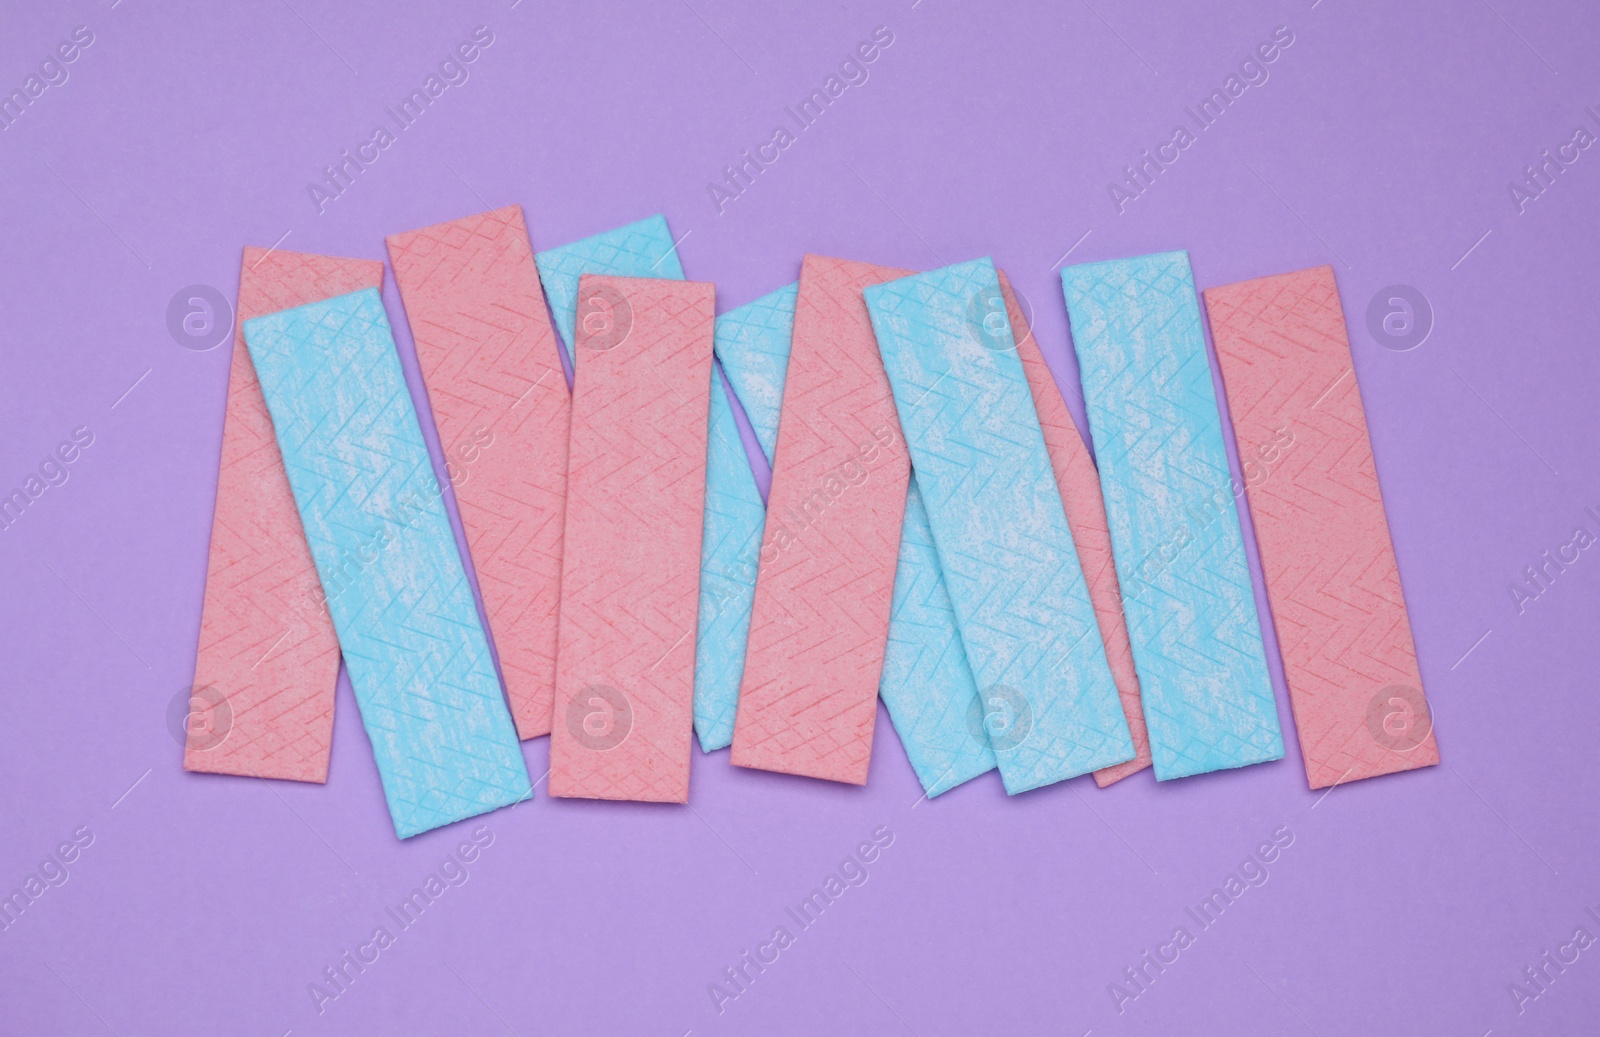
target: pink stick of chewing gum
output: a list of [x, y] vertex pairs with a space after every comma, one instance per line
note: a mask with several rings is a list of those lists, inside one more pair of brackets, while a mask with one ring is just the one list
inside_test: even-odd
[[329, 761], [339, 646], [282, 461], [273, 426], [241, 329], [246, 320], [363, 289], [381, 287], [384, 267], [378, 262], [247, 247], [244, 251], [200, 635], [186, 734], [185, 770], [325, 783]]
[[549, 785], [551, 796], [686, 803], [691, 755], [692, 705], [705, 489], [714, 320], [714, 288], [710, 283], [584, 275], [580, 280], [559, 631], [557, 677]]
[[910, 271], [808, 255], [803, 262], [744, 672], [731, 756], [734, 765], [860, 784], [867, 780], [910, 469], [892, 393], [861, 292], [865, 287], [906, 276]]
[[387, 243], [419, 359], [448, 472], [459, 507], [518, 733], [523, 740], [550, 733], [555, 688], [556, 646], [570, 412], [570, 398], [521, 208], [513, 206], [389, 237]]
[[1311, 788], [1438, 764], [1439, 756], [1422, 682], [1333, 271], [1325, 266], [1205, 290], [1204, 299], [1225, 386], [1307, 776]]

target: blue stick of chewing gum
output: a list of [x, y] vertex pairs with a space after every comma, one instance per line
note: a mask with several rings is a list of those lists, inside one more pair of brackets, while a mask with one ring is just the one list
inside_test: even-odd
[[980, 692], [975, 721], [988, 734], [1007, 793], [1016, 794], [1129, 760], [1135, 755], [1029, 388], [1004, 307], [997, 274], [991, 260], [981, 259], [865, 288], [864, 293], [926, 510], [933, 541], [972, 673]]
[[1113, 551], [1150, 740], [1155, 776], [1163, 780], [1280, 759], [1284, 749], [1235, 502], [1235, 496], [1187, 252], [1168, 253], [1065, 267], [1062, 280], [1112, 538]]
[[[705, 511], [695, 672], [694, 723], [703, 750], [708, 752], [731, 745], [744, 665], [766, 510], [728, 398], [723, 391], [712, 389]], [[743, 406], [769, 463], [776, 439], [778, 418], [793, 329], [797, 285], [790, 285], [716, 318], [714, 346], [727, 389]]]
[[531, 784], [408, 388], [378, 289], [368, 289], [244, 322], [243, 332], [269, 408], [291, 486], [373, 751], [396, 833], [404, 838], [531, 797]]
[[556, 329], [570, 361], [574, 360], [573, 352], [578, 314], [579, 279], [584, 274], [648, 278], [684, 279], [684, 273], [666, 219], [659, 214], [569, 244], [536, 253], [535, 259]]

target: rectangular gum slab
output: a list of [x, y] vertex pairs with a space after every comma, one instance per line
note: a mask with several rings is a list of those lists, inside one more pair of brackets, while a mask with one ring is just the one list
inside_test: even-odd
[[695, 668], [694, 721], [702, 749], [708, 752], [730, 746], [732, 740], [766, 510], [728, 398], [730, 393], [744, 402], [740, 386], [764, 405], [746, 411], [769, 459], [777, 424], [776, 402], [781, 396], [792, 333], [796, 285], [791, 285], [717, 317], [714, 347], [726, 384], [712, 390], [706, 482], [706, 508]]
[[1283, 744], [1235, 502], [1235, 496], [1187, 253], [1168, 253], [1066, 267], [1061, 275], [1077, 356], [1157, 780], [1164, 780], [1280, 759]]
[[[913, 477], [908, 496], [879, 692], [919, 781], [931, 798], [996, 766], [986, 738], [973, 736], [969, 714], [977, 696]], [[720, 707], [713, 748], [727, 745], [732, 738], [739, 680], [742, 674], [765, 506], [757, 497], [758, 508], [747, 509], [745, 553], [732, 570], [725, 564], [702, 569], [702, 642], [697, 657], [697, 717]], [[775, 451], [798, 285], [791, 285], [719, 318], [717, 356], [729, 384], [744, 408], [769, 463]], [[706, 638], [709, 610], [730, 627], [741, 619], [744, 627], [719, 641]], [[707, 561], [713, 558], [711, 494], [717, 447], [713, 442], [713, 466], [708, 470]], [[727, 480], [742, 492], [748, 476]], [[702, 682], [702, 674], [710, 672], [722, 680]], [[711, 588], [725, 588], [721, 594], [710, 595]]]
[[574, 361], [573, 348], [577, 323], [579, 279], [584, 274], [602, 274], [625, 277], [683, 279], [684, 273], [665, 218], [657, 214], [632, 223], [561, 246], [538, 252], [535, 259], [558, 334], [570, 360]]
[[244, 322], [244, 335], [259, 375], [289, 479], [373, 751], [396, 832], [403, 838], [528, 798], [533, 791], [412, 401], [378, 289], [368, 289]]
[[578, 368], [571, 434], [555, 721], [551, 744], [550, 792], [552, 796], [686, 803], [691, 753], [695, 631], [698, 605], [714, 319], [714, 287], [703, 282], [582, 275], [577, 304], [596, 317], [578, 324]]
[[1112, 553], [1112, 547], [1097, 469], [1048, 367], [1004, 271], [999, 271], [1000, 286], [1021, 360], [1100, 631], [1107, 658], [1136, 750], [1135, 759], [1093, 772], [1096, 783], [1103, 788], [1151, 765], [1149, 741]]
[[1027, 791], [1132, 759], [1135, 754], [1059, 493], [992, 261], [981, 259], [869, 287], [864, 293], [895, 399], [966, 653], [982, 700], [982, 718], [1008, 794]]
[[865, 286], [904, 275], [907, 271], [809, 255], [803, 262], [749, 637], [731, 756], [734, 765], [861, 784], [868, 772], [900, 537], [910, 472], [888, 381], [878, 356], [861, 291]]
[[339, 651], [334, 625], [321, 600], [319, 584], [256, 372], [245, 343], [243, 325], [249, 319], [365, 288], [381, 288], [383, 269], [379, 262], [247, 247], [244, 251], [201, 626], [184, 762], [185, 770], [325, 783], [328, 773]]
[[418, 356], [449, 477], [457, 501], [519, 737], [548, 735], [552, 718], [570, 398], [521, 209], [511, 206], [388, 237], [388, 248]]
[[1333, 269], [1325, 266], [1206, 289], [1204, 297], [1243, 467], [1246, 488], [1308, 781], [1312, 789], [1437, 764], [1440, 759], [1428, 709]]

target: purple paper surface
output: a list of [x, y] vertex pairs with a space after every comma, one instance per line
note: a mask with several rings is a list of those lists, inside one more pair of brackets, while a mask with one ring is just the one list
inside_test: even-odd
[[[815, 1033], [1568, 1034], [1590, 1032], [1600, 1011], [1600, 939], [1600, 837], [1594, 769], [1600, 746], [1600, 452], [1596, 448], [1600, 148], [1600, 23], [1585, 2], [1307, 2], [751, 5], [705, 0], [663, 4], [286, 2], [160, 5], [120, 2], [11, 6], [0, 46], [0, 494], [24, 493], [0, 523], [0, 897], [23, 891], [0, 933], [0, 1034]], [[1029, 303], [1040, 345], [1082, 423], [1057, 266], [1184, 247], [1200, 288], [1321, 263], [1335, 266], [1443, 765], [1309, 793], [1269, 630], [1287, 759], [1157, 786], [1148, 771], [1101, 792], [1087, 778], [1008, 800], [993, 774], [926, 802], [884, 716], [864, 789], [742, 770], [696, 752], [689, 808], [537, 799], [403, 844], [394, 838], [353, 698], [342, 679], [327, 786], [184, 774], [169, 709], [192, 681], [232, 337], [182, 319], [196, 284], [235, 299], [243, 244], [384, 259], [384, 235], [511, 203], [523, 204], [536, 249], [664, 212], [689, 277], [717, 281], [723, 311], [793, 280], [806, 250], [919, 269], [991, 254]], [[429, 413], [391, 277], [384, 292], [419, 411]], [[548, 766], [544, 739], [523, 744], [534, 775]], [[1201, 927], [1200, 904], [1236, 890]]]

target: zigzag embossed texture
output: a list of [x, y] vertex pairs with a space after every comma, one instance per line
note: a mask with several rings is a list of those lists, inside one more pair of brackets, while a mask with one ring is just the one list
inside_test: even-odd
[[758, 434], [767, 433], [769, 445], [776, 433], [777, 413], [792, 333], [796, 286], [789, 286], [716, 318], [715, 352], [722, 365], [724, 384], [712, 388], [698, 629], [695, 658], [694, 726], [706, 752], [731, 745], [745, 657], [762, 533], [766, 511], [727, 396], [735, 371], [764, 403], [750, 418]]
[[579, 354], [570, 451], [556, 712], [551, 744], [550, 792], [553, 796], [676, 802], [687, 802], [692, 732], [694, 650], [705, 499], [708, 414], [714, 326], [714, 286], [705, 283], [583, 275], [580, 284]]
[[927, 513], [913, 472], [908, 494], [896, 572], [893, 601], [879, 692], [909, 760], [926, 794], [932, 798], [998, 766], [983, 723], [982, 705], [942, 573]]
[[1063, 268], [1062, 279], [1081, 376], [1156, 775], [1167, 779], [1280, 759], [1283, 743], [1233, 495], [1232, 483], [1187, 254], [1174, 252]]
[[902, 523], [910, 472], [889, 383], [876, 347], [861, 290], [907, 271], [808, 255], [803, 263], [745, 666], [731, 758], [735, 765], [862, 784], [867, 777]]
[[658, 214], [610, 231], [537, 253], [539, 273], [558, 333], [570, 359], [577, 362], [572, 349], [577, 321], [579, 280], [583, 274], [604, 274], [626, 277], [683, 279], [684, 275], [669, 228], [663, 216]]
[[518, 733], [524, 739], [550, 733], [553, 706], [570, 398], [520, 206], [512, 206], [387, 238], [388, 248], [415, 344], [447, 468], [460, 511]]
[[[243, 254], [234, 341], [194, 684], [205, 709], [191, 725], [184, 754], [185, 770], [325, 783], [328, 772], [339, 648], [333, 624], [321, 600], [320, 588], [257, 375], [245, 343], [242, 323], [255, 317], [382, 284], [382, 263], [246, 247]], [[225, 717], [204, 689], [211, 688], [228, 703]]]
[[1111, 540], [1096, 467], [1035, 340], [1003, 270], [998, 272], [1001, 291], [1062, 501], [1110, 667], [1136, 751], [1135, 759], [1093, 772], [1096, 783], [1102, 788], [1151, 765], [1149, 742], [1113, 558]]
[[1206, 290], [1205, 300], [1246, 478], [1247, 492], [1309, 785], [1314, 789], [1440, 762], [1422, 683], [1333, 270], [1325, 266]]
[[1132, 759], [1135, 755], [1036, 414], [991, 260], [981, 259], [867, 288], [864, 293], [911, 454], [963, 643], [982, 699], [984, 723], [1008, 794], [1026, 791]]
[[403, 838], [530, 797], [533, 792], [409, 392], [378, 290], [370, 289], [245, 322], [244, 335], [256, 365], [306, 534], [328, 602], [397, 833]]
[[770, 464], [775, 453], [783, 394], [792, 343], [798, 283], [793, 283], [718, 318], [716, 354], [734, 394], [738, 399]]

